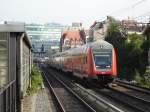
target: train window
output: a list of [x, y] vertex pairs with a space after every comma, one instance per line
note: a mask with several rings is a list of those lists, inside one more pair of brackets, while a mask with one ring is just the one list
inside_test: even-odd
[[102, 69], [107, 69], [111, 68], [111, 55], [94, 55], [95, 63], [96, 67]]

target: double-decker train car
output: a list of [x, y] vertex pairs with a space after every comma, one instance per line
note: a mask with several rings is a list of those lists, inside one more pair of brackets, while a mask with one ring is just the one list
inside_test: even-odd
[[80, 47], [71, 49], [64, 52], [62, 52], [52, 55], [49, 61], [50, 66], [61, 70], [67, 72], [69, 72], [74, 75], [81, 78], [91, 80], [95, 80], [101, 83], [106, 84], [111, 83], [116, 76], [117, 74], [116, 57], [116, 53], [114, 47], [109, 43], [103, 40], [100, 40], [100, 41], [89, 43]]

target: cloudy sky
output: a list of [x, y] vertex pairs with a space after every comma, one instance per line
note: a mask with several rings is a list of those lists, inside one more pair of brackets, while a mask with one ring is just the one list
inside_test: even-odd
[[135, 17], [140, 16], [140, 18], [144, 17], [148, 15], [150, 16], [150, 8], [149, 3], [150, 5], [150, 0], [0, 0], [1, 5], [0, 8], [0, 21], [5, 21], [3, 20], [12, 21], [20, 21], [30, 23], [32, 22], [37, 23], [54, 22], [58, 22], [64, 24], [70, 24], [73, 22], [81, 22], [86, 26], [90, 25], [96, 20], [101, 20], [105, 19], [107, 15], [111, 15], [119, 19], [131, 17]]

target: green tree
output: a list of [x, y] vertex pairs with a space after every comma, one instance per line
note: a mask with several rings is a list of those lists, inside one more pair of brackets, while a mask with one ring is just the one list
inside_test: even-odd
[[124, 49], [125, 39], [121, 32], [119, 22], [118, 23], [115, 19], [111, 19], [111, 20], [108, 27], [106, 35], [105, 40], [112, 44], [116, 50], [117, 58], [118, 75], [118, 77], [123, 78], [125, 78], [126, 71], [125, 62], [122, 60], [126, 60], [124, 59], [125, 57], [124, 53], [125, 55]]
[[[143, 45], [143, 49], [144, 49], [145, 56], [148, 56], [148, 53], [150, 49], [150, 22], [145, 29], [143, 35], [145, 36], [146, 40]], [[148, 59], [148, 57], [145, 58]], [[147, 61], [148, 63], [148, 60]]]
[[146, 64], [147, 63], [145, 59], [143, 46], [145, 41], [143, 37], [142, 36], [135, 33], [133, 34], [128, 34], [126, 38], [125, 44], [126, 46], [125, 45], [126, 57], [126, 62], [127, 70], [128, 68], [127, 74], [129, 74], [129, 77], [127, 77], [131, 80], [135, 77], [134, 74], [135, 76], [138, 71], [141, 74], [143, 74], [145, 70]]
[[136, 33], [132, 34], [123, 35], [119, 22], [118, 22], [113, 19], [112, 19], [108, 27], [106, 36], [105, 40], [112, 44], [115, 47], [117, 56], [118, 75], [118, 77], [128, 79], [126, 80], [130, 80], [134, 79], [135, 75], [138, 73], [139, 73], [138, 75], [144, 74], [146, 65], [147, 65], [147, 59], [145, 54], [145, 50], [147, 45], [146, 42], [142, 36], [137, 34]]
[[147, 47], [148, 45], [147, 49], [148, 48], [150, 47], [150, 23], [149, 23], [144, 31], [143, 35], [146, 36], [147, 40], [147, 45], [148, 43]]

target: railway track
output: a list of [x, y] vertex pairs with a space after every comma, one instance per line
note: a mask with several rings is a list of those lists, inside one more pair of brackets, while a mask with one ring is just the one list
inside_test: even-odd
[[148, 88], [137, 86], [127, 82], [119, 80], [116, 80], [114, 83], [120, 86], [124, 87], [135, 90], [136, 91], [143, 92], [144, 94], [148, 94], [149, 96], [150, 92], [150, 88]]
[[[136, 112], [150, 112], [150, 96], [147, 90], [146, 92], [141, 90], [135, 89], [130, 88], [132, 87], [127, 88], [123, 87], [125, 88], [118, 86], [106, 87], [102, 89], [101, 86], [99, 86], [91, 84], [91, 88], [96, 87], [94, 90], [95, 92], [95, 89], [98, 94], [95, 94], [98, 96], [99, 93], [112, 99], [113, 99], [118, 102], [122, 104], [123, 105], [124, 105], [128, 108], [129, 106], [129, 110]], [[89, 83], [88, 84], [89, 86]]]
[[[105, 104], [106, 101], [105, 101], [99, 97], [98, 98], [98, 94], [101, 94], [105, 97], [109, 97], [111, 99], [115, 100], [116, 102], [126, 106], [127, 107], [128, 107], [127, 111], [128, 109], [134, 112], [150, 112], [150, 109], [149, 94], [137, 90], [137, 92], [135, 89], [125, 90], [121, 89], [124, 91], [118, 90], [117, 90], [115, 86], [114, 88], [112, 87], [101, 89], [97, 89], [97, 86], [96, 88], [96, 92], [97, 94], [94, 94], [90, 95], [91, 93], [92, 92], [88, 93], [89, 91], [80, 92], [80, 91], [78, 92], [77, 90], [77, 92], [81, 94], [84, 93], [83, 97], [85, 96], [87, 97], [88, 95], [93, 96], [94, 96], [96, 100], [93, 102], [96, 103], [94, 102], [98, 102], [100, 101], [96, 101], [100, 99], [101, 101], [101, 103], [97, 103], [98, 105], [102, 105]], [[119, 111], [118, 110], [109, 109], [107, 110], [112, 112], [112, 110], [115, 112]], [[78, 89], [83, 89], [83, 88], [79, 86]], [[72, 89], [73, 88], [75, 87], [70, 85]], [[111, 107], [115, 107], [115, 108], [117, 107], [113, 106]], [[56, 71], [51, 71], [54, 72]], [[111, 105], [110, 102], [109, 104]], [[109, 105], [108, 107], [110, 108]], [[121, 109], [120, 111], [122, 111]], [[78, 87], [78, 84], [77, 85]]]
[[50, 88], [53, 93], [54, 96], [57, 102], [57, 107], [59, 107], [59, 108], [58, 110], [57, 108], [58, 112], [62, 111], [60, 112], [97, 112], [85, 102], [75, 93], [66, 85], [60, 80], [52, 75], [48, 75], [47, 73], [43, 73], [46, 80], [49, 85]]
[[[112, 87], [107, 87], [109, 86], [103, 87], [94, 83], [90, 84], [92, 83], [88, 83], [88, 87], [87, 84], [84, 86], [87, 86], [87, 88], [93, 88], [92, 90], [94, 91], [96, 96], [101, 96], [106, 98], [107, 101], [107, 98], [112, 101], [109, 102], [111, 102], [118, 107], [119, 106], [123, 107], [122, 108], [122, 110], [126, 111], [135, 112], [150, 112], [150, 104], [149, 104], [150, 102], [149, 101], [145, 99], [145, 100], [141, 98], [137, 97], [132, 94], [133, 95], [128, 94], [123, 91], [118, 91], [120, 90], [115, 89]], [[147, 97], [149, 97], [148, 94]]]
[[107, 87], [109, 88], [97, 89], [94, 90], [99, 93], [104, 95], [105, 96], [109, 97], [114, 100], [116, 100], [116, 101], [121, 103], [121, 104], [125, 105], [133, 110], [133, 111], [138, 112], [150, 112], [150, 102], [144, 99], [140, 98], [136, 96], [134, 96], [130, 94], [125, 93], [124, 91], [120, 91], [111, 87]]
[[[75, 93], [76, 95], [74, 95], [80, 97], [80, 99], [82, 99], [82, 106], [81, 106], [81, 101], [78, 100], [78, 103], [77, 104], [80, 104], [81, 107], [78, 107], [83, 110], [77, 110], [78, 112], [85, 112], [88, 111], [88, 112], [90, 111], [91, 112], [92, 111], [92, 112], [106, 112], [107, 111], [107, 112], [124, 112], [120, 109], [112, 105], [113, 105], [96, 96], [97, 95], [91, 94], [89, 91], [86, 90], [86, 89], [77, 84], [71, 84], [70, 82], [69, 83], [66, 80], [64, 81], [64, 79], [61, 79], [61, 81], [59, 81], [59, 86], [55, 84], [56, 83], [53, 78], [52, 80], [50, 79], [50, 77], [52, 77], [52, 75], [47, 76], [48, 74], [47, 75], [45, 74], [45, 77], [47, 77], [47, 80], [51, 80], [49, 83], [51, 83], [52, 82], [53, 84], [51, 86], [56, 85], [57, 86], [57, 88], [54, 88], [54, 91], [58, 90], [58, 92], [57, 93], [55, 92], [56, 95], [57, 95], [57, 99], [59, 99], [60, 101], [59, 100], [60, 104], [59, 105], [61, 104], [63, 108], [64, 107], [64, 110], [65, 110], [65, 105], [67, 104], [67, 107], [70, 109], [70, 108], [73, 109], [73, 105], [76, 105], [76, 103], [73, 103], [73, 105], [72, 105], [72, 102], [71, 99], [68, 99], [68, 96], [70, 97], [70, 95], [68, 95], [68, 93], [66, 95], [60, 95], [61, 92], [59, 92], [60, 91], [60, 88], [62, 88], [62, 85], [65, 85], [66, 86], [65, 88], [68, 88], [67, 91], [68, 91], [68, 89], [69, 89], [69, 91], [71, 90], [72, 92], [68, 92], [72, 94], [72, 92]], [[48, 70], [45, 72], [50, 73], [51, 72], [51, 73], [54, 73], [57, 76], [56, 74], [55, 71], [49, 71]], [[61, 91], [63, 91], [65, 94], [66, 92], [64, 92], [64, 91], [66, 91], [66, 89], [61, 90]], [[60, 84], [60, 82], [62, 83], [65, 83], [65, 84]], [[77, 106], [75, 106], [75, 109], [77, 109]], [[59, 79], [57, 78], [57, 80], [60, 80], [60, 78]], [[66, 101], [70, 101], [66, 103]], [[63, 96], [63, 97], [60, 97], [60, 96]], [[72, 110], [71, 112], [73, 112]], [[59, 90], [58, 87], [59, 87]], [[83, 107], [83, 108], [80, 108]], [[86, 102], [88, 102], [86, 103]], [[83, 105], [83, 104], [85, 104]], [[48, 78], [49, 77], [49, 78]], [[62, 80], [63, 80], [63, 81]], [[68, 84], [67, 84], [68, 83]], [[55, 87], [55, 86], [54, 86]], [[61, 86], [61, 87], [60, 87]], [[59, 94], [59, 95], [58, 94]], [[72, 95], [71, 95], [72, 96]], [[65, 97], [64, 97], [65, 96]], [[78, 98], [77, 98], [78, 99]], [[84, 102], [84, 103], [83, 103]], [[70, 105], [71, 104], [71, 105]], [[87, 106], [88, 105], [88, 106]], [[76, 111], [76, 110], [75, 110]]]
[[146, 92], [143, 90], [139, 90], [136, 86], [136, 89], [127, 85], [118, 85], [117, 83], [117, 86], [112, 86], [109, 88], [115, 91], [117, 91], [130, 97], [132, 97], [139, 100], [139, 101], [145, 103], [143, 104], [147, 104], [150, 105], [150, 92], [149, 94], [147, 90]]

